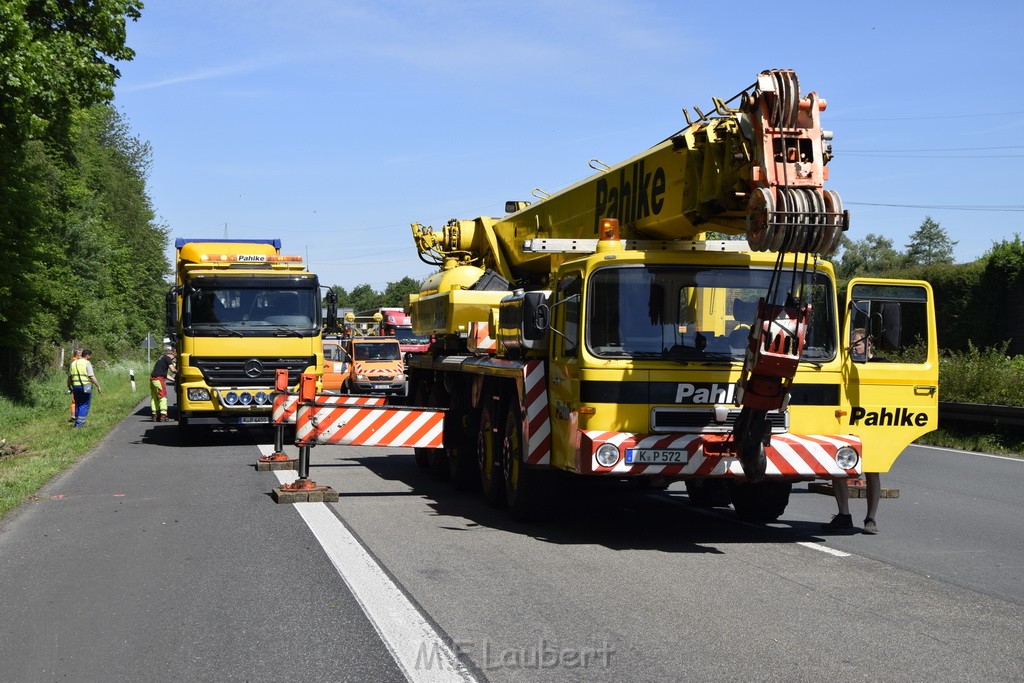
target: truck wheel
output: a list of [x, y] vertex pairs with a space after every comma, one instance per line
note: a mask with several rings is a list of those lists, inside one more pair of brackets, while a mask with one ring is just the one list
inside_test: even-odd
[[729, 480], [728, 487], [734, 509], [740, 518], [747, 521], [773, 521], [783, 514], [788, 504], [792, 483], [787, 481], [768, 480], [752, 483], [740, 480]]
[[414, 454], [415, 462], [418, 467], [422, 469], [427, 469], [429, 466], [429, 449], [425, 448], [414, 448]]
[[520, 521], [537, 521], [545, 519], [550, 515], [556, 487], [556, 473], [552, 470], [535, 468], [524, 465], [525, 455], [525, 444], [520, 411], [516, 408], [507, 412], [502, 442], [502, 457], [505, 489], [508, 507], [512, 517]]
[[484, 402], [480, 414], [480, 422], [477, 434], [477, 454], [482, 492], [487, 503], [494, 507], [504, 507], [506, 503], [505, 488], [503, 484], [501, 461], [494, 433], [493, 412], [490, 399]]
[[180, 416], [177, 423], [177, 429], [179, 444], [187, 446], [195, 445], [198, 439], [198, 431], [195, 425], [190, 424], [188, 417]]
[[702, 508], [727, 507], [731, 500], [729, 489], [724, 479], [710, 478], [685, 480], [686, 488], [690, 502], [695, 506]]
[[[434, 478], [444, 481], [449, 479], [450, 473], [447, 453], [444, 448], [432, 448], [427, 450], [428, 470]], [[448, 404], [449, 397], [441, 381], [435, 381], [430, 387], [426, 406], [431, 407], [442, 407]]]
[[476, 451], [479, 428], [479, 413], [472, 410], [465, 391], [456, 389], [452, 393], [450, 410], [445, 419], [444, 441], [450, 478], [456, 490], [473, 491], [480, 483]]

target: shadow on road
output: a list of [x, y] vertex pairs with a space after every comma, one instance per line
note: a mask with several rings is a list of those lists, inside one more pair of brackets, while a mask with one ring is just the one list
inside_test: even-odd
[[584, 481], [568, 477], [561, 481], [558, 495], [551, 499], [551, 513], [545, 522], [526, 523], [513, 520], [507, 511], [489, 506], [479, 493], [458, 491], [450, 483], [436, 479], [427, 470], [416, 467], [412, 454], [393, 454], [388, 456], [341, 459], [328, 463], [311, 463], [311, 478], [316, 469], [360, 465], [384, 480], [400, 482], [411, 490], [398, 493], [343, 493], [341, 498], [360, 496], [395, 495], [423, 497], [436, 516], [466, 520], [464, 524], [452, 524], [440, 527], [452, 531], [464, 531], [480, 526], [527, 536], [549, 543], [569, 545], [597, 544], [615, 550], [654, 550], [671, 553], [723, 553], [720, 546], [734, 543], [790, 543], [798, 541], [822, 541], [819, 521], [783, 520], [765, 524], [745, 522], [736, 517], [731, 508], [702, 509], [691, 504], [681, 482], [664, 491], [650, 491], [628, 481]]

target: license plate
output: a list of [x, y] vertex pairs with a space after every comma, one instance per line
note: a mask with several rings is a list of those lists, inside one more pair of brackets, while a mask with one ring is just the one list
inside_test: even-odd
[[268, 424], [270, 419], [269, 416], [242, 416], [238, 418], [240, 424]]
[[373, 385], [373, 389], [378, 390], [385, 389], [389, 389], [390, 385], [386, 384], [383, 384], [379, 385]]
[[625, 460], [626, 464], [685, 464], [688, 459], [687, 451], [682, 449], [627, 449]]

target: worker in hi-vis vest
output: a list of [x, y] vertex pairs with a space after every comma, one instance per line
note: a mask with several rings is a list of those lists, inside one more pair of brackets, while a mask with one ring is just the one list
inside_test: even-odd
[[154, 421], [168, 420], [168, 406], [166, 384], [169, 373], [176, 374], [176, 350], [168, 349], [155, 364], [152, 370], [150, 381], [151, 403], [151, 414]]
[[94, 387], [101, 393], [101, 388], [96, 378], [91, 360], [92, 354], [91, 349], [83, 349], [81, 357], [72, 361], [69, 369], [68, 386], [72, 391], [74, 397], [76, 413], [74, 427], [84, 427], [91, 405], [92, 389]]

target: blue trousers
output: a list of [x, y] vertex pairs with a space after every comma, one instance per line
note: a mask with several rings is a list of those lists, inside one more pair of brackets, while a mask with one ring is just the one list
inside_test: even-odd
[[74, 427], [81, 427], [85, 425], [87, 415], [91, 406], [91, 399], [92, 397], [91, 386], [81, 386], [77, 385], [73, 387], [73, 392], [76, 408], [75, 423]]

